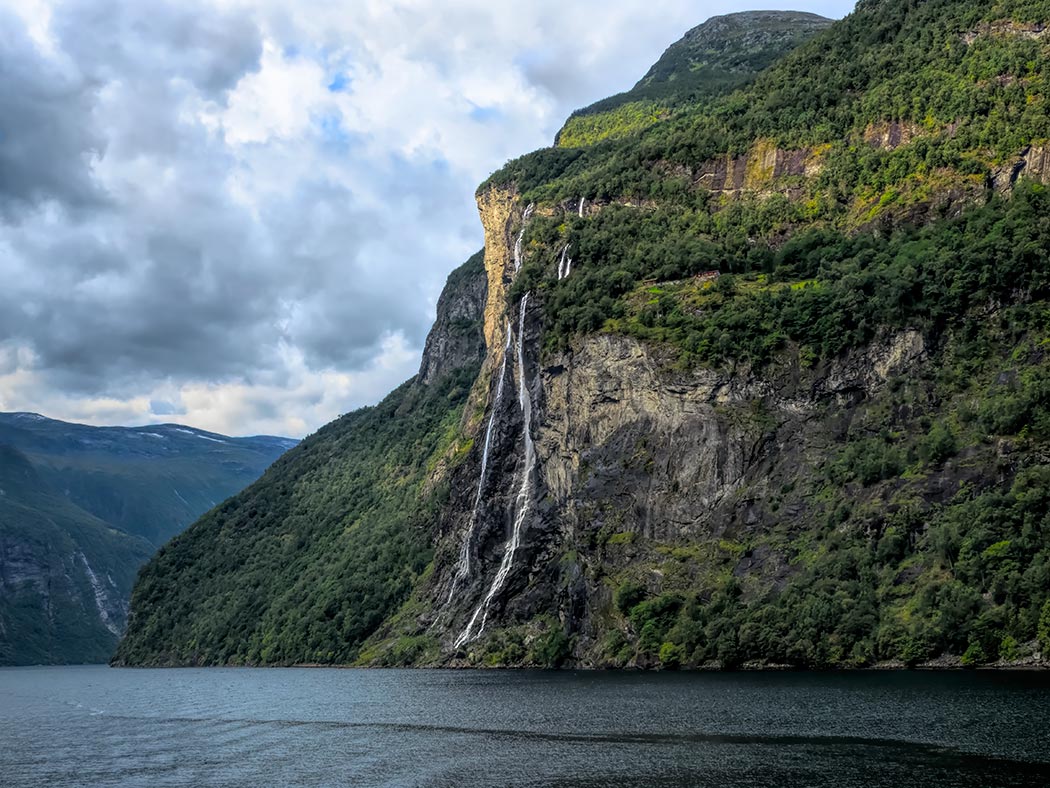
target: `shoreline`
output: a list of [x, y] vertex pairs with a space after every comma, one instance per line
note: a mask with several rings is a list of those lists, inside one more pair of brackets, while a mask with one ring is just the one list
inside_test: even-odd
[[[885, 662], [867, 666], [830, 668], [800, 667], [790, 665], [747, 663], [731, 670], [717, 666], [705, 666], [673, 669], [634, 667], [610, 667], [571, 665], [555, 668], [546, 668], [530, 666], [475, 666], [450, 664], [440, 665], [371, 666], [367, 665], [311, 663], [271, 664], [172, 664], [138, 665], [103, 663], [82, 666], [107, 666], [112, 668], [136, 670], [234, 668], [265, 669], [326, 669], [372, 671], [394, 670], [477, 671], [521, 671], [619, 673], [631, 674], [652, 673], [708, 674], [785, 673], [843, 674], [864, 673], [937, 673], [944, 672], [1017, 673], [1050, 671], [1050, 661], [1019, 660], [1015, 662], [970, 666], [963, 666], [960, 661], [937, 660], [910, 666], [895, 662]], [[28, 665], [11, 667], [78, 667], [74, 665]]]

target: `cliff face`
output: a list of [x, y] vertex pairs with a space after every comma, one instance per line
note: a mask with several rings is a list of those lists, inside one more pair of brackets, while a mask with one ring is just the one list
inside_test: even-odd
[[[901, 643], [917, 637], [916, 660], [935, 655], [905, 624], [902, 600], [927, 593], [944, 571], [937, 557], [917, 549], [958, 501], [959, 491], [1007, 489], [1028, 464], [1011, 443], [982, 443], [937, 459], [909, 478], [898, 477], [899, 467], [859, 470], [849, 467], [850, 443], [865, 435], [908, 435], [918, 449], [929, 423], [957, 418], [936, 380], [958, 347], [949, 339], [931, 350], [922, 331], [910, 328], [887, 331], [849, 352], [816, 364], [792, 350], [771, 367], [680, 370], [670, 350], [618, 335], [591, 335], [554, 354], [541, 349], [546, 306], [541, 295], [509, 299], [505, 284], [514, 278], [514, 229], [521, 226], [526, 207], [509, 192], [478, 196], [487, 236], [488, 281], [504, 284], [503, 291], [491, 289], [485, 312], [490, 324], [509, 326], [510, 339], [494, 331], [487, 364], [474, 389], [491, 420], [477, 420], [473, 453], [450, 473], [451, 494], [437, 529], [434, 569], [393, 624], [380, 629], [362, 655], [371, 664], [569, 664], [589, 667], [726, 666], [757, 656], [762, 663], [865, 664], [878, 655], [876, 628], [864, 644], [827, 645], [835, 620], [808, 622], [798, 637], [819, 643], [811, 653], [789, 642], [762, 644], [762, 637], [791, 639], [768, 619], [779, 614], [775, 600], [808, 594], [822, 573], [819, 556], [859, 549], [856, 566], [835, 565], [826, 579], [842, 596], [827, 608], [849, 618], [855, 601], [874, 622], [882, 606], [884, 637]], [[1041, 644], [1035, 640], [1010, 651], [1012, 658], [1038, 661]], [[713, 618], [713, 609], [730, 593], [738, 617]], [[1019, 373], [1005, 368], [993, 378], [1001, 383]], [[867, 572], [870, 586], [858, 592], [857, 576]], [[530, 465], [525, 425], [536, 452]], [[874, 564], [883, 549], [889, 553], [884, 565]], [[959, 664], [962, 647], [947, 664]], [[790, 613], [780, 625], [793, 629]]]
[[0, 665], [100, 662], [107, 660], [124, 629], [128, 611], [127, 603], [136, 569], [145, 561], [152, 549], [147, 541], [119, 531], [51, 491], [24, 455], [0, 443]]
[[483, 360], [485, 354], [484, 335], [484, 317], [488, 290], [484, 262], [484, 253], [478, 253], [453, 274], [439, 298], [435, 323], [427, 339], [417, 380], [424, 385], [435, 383], [441, 377], [461, 368], [475, 366]]
[[519, 206], [515, 190], [497, 188], [482, 192], [478, 197], [479, 214], [485, 237], [484, 266], [487, 277], [487, 297], [484, 308], [484, 340], [490, 354], [502, 347], [506, 334], [506, 321], [505, 308], [508, 291], [514, 277], [515, 224], [522, 226], [523, 206]]
[[[579, 665], [604, 666], [617, 663], [601, 641], [624, 624], [614, 605], [615, 588], [632, 577], [652, 595], [688, 587], [697, 574], [726, 571], [763, 590], [779, 587], [794, 573], [791, 554], [766, 545], [763, 535], [804, 526], [815, 507], [808, 501], [832, 446], [859, 413], [878, 408], [891, 378], [918, 374], [928, 357], [921, 332], [909, 330], [894, 333], [817, 369], [803, 370], [795, 360], [770, 374], [747, 369], [675, 372], [665, 352], [626, 337], [595, 335], [568, 351], [544, 356], [540, 349], [543, 302], [534, 301], [521, 320], [520, 304], [508, 304], [506, 283], [514, 278], [514, 235], [507, 229], [520, 226], [525, 207], [509, 192], [479, 195], [479, 205], [487, 233], [489, 296], [484, 312], [493, 334], [485, 370], [475, 386], [487, 400], [492, 423], [478, 422], [472, 457], [453, 472], [451, 501], [443, 514], [433, 575], [412, 606], [424, 613], [383, 631], [368, 656], [381, 663], [393, 636], [428, 637], [440, 631], [441, 647], [427, 658], [435, 663], [491, 660], [493, 639], [503, 649], [508, 638], [521, 649], [497, 653], [502, 664], [529, 663], [528, 644], [558, 631], [573, 643], [561, 657]], [[516, 396], [497, 395], [501, 373], [507, 386], [525, 386], [533, 407], [530, 435], [536, 446], [536, 468], [526, 466], [523, 413]], [[508, 351], [510, 368], [500, 373], [506, 339], [499, 325], [511, 327], [511, 346], [521, 341], [521, 358]], [[668, 576], [666, 559], [680, 549], [689, 555]], [[769, 502], [788, 486], [798, 491], [772, 510]], [[659, 664], [651, 656], [633, 655], [631, 664]], [[470, 627], [480, 610], [486, 630]]]

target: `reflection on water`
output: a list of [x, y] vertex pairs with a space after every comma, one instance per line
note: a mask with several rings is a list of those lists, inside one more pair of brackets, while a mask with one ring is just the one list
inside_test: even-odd
[[1036, 673], [682, 674], [291, 670], [224, 670], [141, 671], [88, 668], [0, 669], [0, 786], [245, 786], [268, 785], [458, 786], [748, 786], [980, 788], [1050, 785], [1050, 675]]

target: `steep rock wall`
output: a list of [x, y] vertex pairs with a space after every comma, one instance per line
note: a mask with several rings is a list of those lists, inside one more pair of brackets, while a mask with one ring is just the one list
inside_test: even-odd
[[[612, 591], [609, 578], [632, 566], [659, 564], [654, 545], [709, 544], [769, 528], [774, 521], [806, 515], [804, 502], [796, 502], [785, 511], [771, 513], [765, 505], [777, 488], [820, 468], [834, 436], [847, 426], [854, 408], [875, 396], [890, 379], [922, 363], [926, 353], [922, 335], [912, 330], [893, 335], [827, 365], [804, 371], [795, 362], [760, 376], [748, 369], [677, 373], [659, 351], [628, 338], [601, 334], [579, 341], [572, 351], [551, 357], [540, 355], [544, 304], [537, 297], [523, 319], [506, 297], [514, 276], [514, 247], [524, 208], [512, 191], [481, 195], [479, 202], [486, 231], [487, 302], [484, 311], [489, 358], [475, 387], [475, 398], [487, 418], [473, 420], [474, 448], [469, 459], [450, 472], [451, 496], [437, 528], [434, 572], [419, 598], [421, 613], [406, 631], [429, 633], [442, 643], [437, 663], [466, 660], [484, 632], [460, 640], [482, 604], [488, 630], [525, 626], [554, 615], [575, 644], [574, 659], [580, 664], [601, 664], [597, 644], [611, 617]], [[526, 386], [535, 409], [536, 474], [526, 483], [535, 505], [528, 513], [505, 580], [484, 604], [507, 557], [524, 472], [522, 416], [514, 396], [495, 397], [501, 373], [506, 387]], [[741, 557], [740, 572], [762, 584], [781, 583], [790, 571], [786, 558], [767, 550]], [[658, 572], [649, 578], [655, 591], [663, 585]], [[508, 350], [521, 341], [521, 362]], [[456, 574], [464, 555], [468, 571]], [[488, 454], [483, 479], [480, 472], [486, 447]]]
[[479, 253], [451, 275], [438, 301], [435, 322], [427, 338], [418, 377], [421, 383], [428, 386], [452, 371], [477, 364], [483, 360], [485, 351], [483, 336], [483, 317], [487, 302], [487, 280], [483, 265], [483, 253]]

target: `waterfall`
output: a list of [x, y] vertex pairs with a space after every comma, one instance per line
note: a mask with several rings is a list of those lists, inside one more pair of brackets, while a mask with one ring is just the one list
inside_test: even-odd
[[580, 198], [579, 206], [578, 210], [579, 218], [584, 218], [585, 214], [585, 210], [586, 200], [584, 196]]
[[482, 460], [477, 490], [467, 532], [464, 539], [450, 592], [445, 604], [447, 605], [451, 602], [459, 582], [469, 576], [470, 566], [470, 549], [472, 545], [477, 523], [477, 519], [486, 477], [493, 432], [503, 396], [511, 341], [511, 328], [508, 320], [506, 327], [506, 339], [503, 359], [499, 374], [495, 397], [492, 406], [492, 411], [485, 435]]
[[[521, 483], [515, 502], [515, 517], [511, 535], [505, 546], [503, 558], [498, 571], [486, 595], [474, 612], [468, 624], [455, 643], [456, 649], [482, 635], [485, 628], [490, 603], [503, 587], [513, 566], [514, 558], [521, 541], [521, 532], [531, 504], [531, 480], [536, 461], [535, 448], [531, 434], [532, 418], [532, 403], [525, 372], [524, 351], [525, 316], [530, 293], [526, 293], [521, 300], [519, 307], [519, 323], [516, 352], [519, 377], [519, 404], [523, 417], [524, 457]], [[480, 615], [481, 625], [474, 631]]]
[[[512, 334], [509, 320], [506, 326], [506, 343], [495, 396], [485, 436], [482, 460], [476, 495], [467, 531], [461, 549], [454, 577], [446, 605], [450, 603], [460, 582], [470, 575], [470, 552], [476, 531], [478, 515], [485, 483], [493, 433], [504, 390]], [[522, 225], [514, 246], [514, 254], [515, 274], [523, 265], [523, 242], [529, 221], [536, 207], [534, 203], [526, 207], [522, 215]]]
[[571, 244], [567, 244], [564, 248], [562, 253], [558, 271], [558, 279], [560, 280], [566, 278], [570, 272], [572, 260], [568, 257], [568, 253], [571, 247]]
[[79, 551], [73, 555], [82, 561], [92, 589], [99, 618], [104, 626], [113, 634], [119, 636], [121, 632], [118, 626], [112, 619], [107, 608], [107, 595], [105, 589], [83, 553]]
[[514, 247], [514, 252], [515, 272], [519, 271], [523, 265], [522, 254], [522, 250], [523, 242], [528, 222], [534, 212], [535, 204], [530, 204], [525, 210], [522, 217], [522, 226]]

